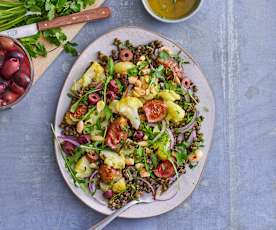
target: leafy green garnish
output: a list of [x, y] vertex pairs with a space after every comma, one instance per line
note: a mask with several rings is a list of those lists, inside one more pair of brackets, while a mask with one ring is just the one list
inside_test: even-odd
[[111, 110], [108, 106], [105, 106], [104, 110], [103, 111], [106, 119], [109, 120], [110, 120], [110, 119], [113, 115], [112, 111]]
[[91, 116], [96, 109], [96, 107], [93, 107], [90, 109], [89, 110], [81, 119], [81, 120], [85, 121], [90, 119]]
[[80, 103], [83, 102], [87, 101], [87, 99], [89, 95], [90, 94], [95, 92], [99, 90], [96, 89], [94, 88], [90, 90], [83, 95], [71, 106], [70, 111], [71, 112], [73, 113], [76, 112], [77, 109]]
[[67, 37], [62, 31], [60, 28], [53, 28], [55, 29], [50, 29], [43, 32], [43, 35], [46, 40], [51, 43], [57, 46], [59, 46], [63, 45], [64, 49], [65, 52], [69, 53], [73, 56], [77, 56], [78, 54], [77, 50], [76, 50], [75, 46], [77, 46], [77, 43], [74, 43], [67, 41]]
[[94, 144], [88, 144], [80, 145], [79, 147], [80, 149], [89, 150], [93, 150], [100, 151], [104, 150], [104, 148], [100, 148], [96, 146], [96, 143], [92, 143]]
[[188, 147], [187, 143], [183, 142], [183, 143], [176, 145], [177, 153], [176, 151], [176, 156], [177, 164], [180, 166], [182, 166], [185, 162], [187, 158], [187, 147]]
[[106, 80], [105, 80], [103, 89], [104, 97], [104, 102], [106, 105], [106, 95], [107, 87], [109, 83], [112, 79], [113, 77], [110, 75], [109, 75]]
[[[11, 1], [0, 1], [0, 31], [7, 30], [17, 26], [25, 25], [39, 22], [45, 20], [51, 20], [56, 17], [70, 14], [74, 13], [79, 12], [83, 9], [89, 5], [93, 4], [96, 0], [15, 0]], [[66, 42], [67, 40], [66, 35], [59, 29], [53, 29], [43, 32], [42, 34], [49, 42], [58, 46], [64, 46], [65, 51], [73, 55], [77, 55], [75, 48], [75, 43]], [[32, 36], [21, 39], [24, 46], [28, 51], [32, 57], [42, 56], [46, 57], [47, 52], [43, 44], [36, 40]]]
[[172, 56], [174, 60], [178, 63], [179, 66], [182, 66], [184, 64], [189, 64], [189, 61], [184, 60], [181, 56], [180, 57], [181, 52], [180, 50], [177, 54], [173, 54]]
[[151, 160], [152, 162], [153, 168], [156, 168], [158, 164], [158, 159], [156, 154], [152, 154], [151, 156]]
[[146, 60], [142, 61], [140, 61], [137, 65], [138, 70], [142, 70], [143, 69], [147, 66], [149, 65], [150, 61]]
[[159, 58], [163, 60], [168, 60], [170, 58], [170, 54], [165, 50], [163, 50], [159, 52]]
[[150, 79], [149, 86], [151, 86], [155, 80], [156, 79], [163, 79], [165, 82], [164, 73], [164, 67], [163, 65], [159, 65], [157, 68], [152, 70], [150, 74]]
[[143, 160], [143, 151], [144, 151], [142, 147], [140, 146], [135, 150], [134, 154], [135, 152], [134, 158], [135, 156], [135, 162], [137, 163], [138, 162], [142, 162]]
[[123, 92], [124, 91], [124, 87], [121, 82], [120, 80], [116, 79], [115, 78], [116, 84], [118, 87], [120, 92]]
[[108, 73], [109, 75], [113, 75], [114, 73], [114, 64], [113, 59], [109, 57], [108, 60], [107, 65], [108, 69]]
[[39, 39], [41, 35], [41, 32], [36, 33], [38, 34], [29, 37], [21, 38], [20, 40], [21, 42], [24, 46], [29, 52], [30, 56], [36, 58], [34, 57], [41, 56], [46, 57], [47, 55], [47, 51], [45, 47], [42, 43], [39, 42]]
[[154, 137], [153, 129], [145, 122], [142, 122], [140, 128], [148, 137], [149, 140], [152, 140]]
[[138, 74], [138, 69], [135, 67], [130, 69], [126, 72], [128, 72], [128, 76], [130, 77], [133, 76], [137, 76]]
[[77, 43], [72, 42], [68, 41], [64, 44], [64, 51], [67, 53], [71, 54], [73, 56], [78, 56], [78, 52], [75, 47], [76, 45], [77, 47]]
[[165, 81], [164, 88], [165, 86], [165, 89], [173, 91], [175, 91], [177, 94], [184, 95], [183, 88], [182, 90], [181, 86], [170, 80], [169, 81]]

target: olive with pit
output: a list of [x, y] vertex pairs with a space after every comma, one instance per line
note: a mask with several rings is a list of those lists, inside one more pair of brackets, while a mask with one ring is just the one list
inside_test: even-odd
[[19, 71], [14, 75], [13, 79], [16, 84], [25, 88], [27, 87], [31, 80], [30, 80], [29, 76], [25, 73], [21, 71]]
[[2, 77], [6, 80], [10, 80], [12, 77], [12, 75], [18, 71], [20, 66], [19, 59], [15, 58], [9, 58], [11, 59], [7, 59], [4, 63], [2, 67], [1, 72]]
[[9, 87], [11, 90], [12, 91], [17, 94], [19, 95], [23, 95], [25, 90], [23, 90], [25, 89], [17, 84], [12, 80], [10, 83]]
[[8, 59], [13, 58], [17, 58], [21, 64], [24, 60], [24, 54], [20, 52], [15, 50], [16, 51], [11, 51], [7, 53], [7, 57]]
[[16, 101], [18, 99], [19, 95], [11, 91], [7, 91], [3, 94], [2, 98], [4, 101], [5, 102], [8, 104], [12, 103]]
[[5, 50], [8, 50], [13, 48], [14, 47], [14, 43], [13, 40], [10, 39], [5, 37], [0, 37], [0, 47]]

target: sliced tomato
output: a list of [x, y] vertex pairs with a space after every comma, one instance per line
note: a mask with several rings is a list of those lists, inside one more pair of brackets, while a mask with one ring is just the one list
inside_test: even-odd
[[174, 168], [172, 164], [169, 160], [165, 160], [167, 161], [164, 161], [158, 165], [157, 169], [153, 170], [154, 174], [158, 177], [164, 178], [168, 178], [172, 176], [174, 173]]
[[166, 117], [167, 113], [167, 107], [165, 103], [161, 100], [155, 100], [157, 99], [153, 100], [152, 100], [145, 103], [143, 107], [147, 120], [147, 121], [152, 123], [161, 121], [162, 120]]

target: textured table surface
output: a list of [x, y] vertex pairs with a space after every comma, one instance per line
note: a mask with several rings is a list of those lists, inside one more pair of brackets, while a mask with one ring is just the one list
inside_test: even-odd
[[[276, 2], [272, 0], [230, 0], [224, 1], [206, 0], [200, 12], [187, 22], [172, 25], [164, 24], [152, 19], [144, 10], [140, 0], [109, 0], [105, 3], [112, 8], [114, 13], [111, 19], [87, 25], [75, 39], [80, 45], [80, 51], [100, 35], [115, 27], [125, 25], [136, 25], [160, 32], [180, 43], [189, 50], [201, 65], [212, 87], [216, 100], [216, 126], [213, 144], [202, 180], [191, 198], [174, 210], [161, 216], [147, 219], [137, 220], [116, 219], [107, 229], [159, 229], [224, 230], [228, 229], [241, 230], [276, 230], [276, 106], [275, 102], [276, 74]], [[0, 113], [0, 229], [7, 230], [21, 229], [34, 230], [84, 230], [104, 217], [93, 211], [80, 202], [68, 188], [62, 178], [55, 160], [52, 138], [49, 125], [53, 121], [59, 93], [70, 67], [75, 59], [63, 53], [38, 81], [24, 101], [15, 108]]]

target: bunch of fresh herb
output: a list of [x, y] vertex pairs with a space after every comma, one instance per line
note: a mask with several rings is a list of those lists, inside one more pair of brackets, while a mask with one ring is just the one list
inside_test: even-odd
[[[0, 0], [0, 32], [18, 26], [34, 23], [45, 20], [51, 20], [58, 16], [62, 16], [78, 12], [83, 9], [95, 2], [95, 0], [15, 0], [11, 1], [5, 0]], [[33, 36], [21, 39], [21, 41], [32, 57], [42, 56], [46, 57], [47, 52], [43, 44], [39, 42], [39, 38], [42, 36], [49, 42], [57, 46], [63, 46], [65, 51], [75, 56], [78, 54], [75, 48], [76, 43], [72, 43], [68, 41], [66, 36], [61, 30], [60, 28], [48, 30], [42, 33], [39, 33]]]

